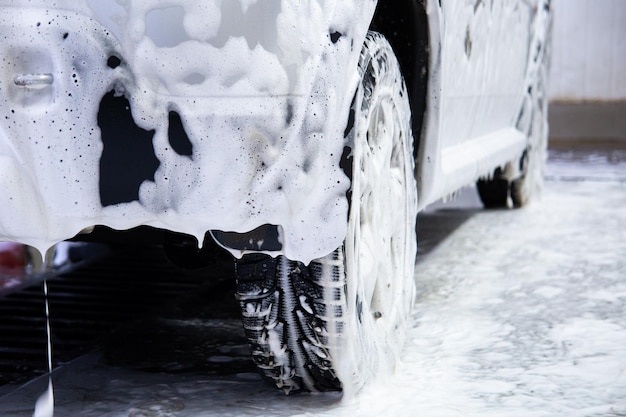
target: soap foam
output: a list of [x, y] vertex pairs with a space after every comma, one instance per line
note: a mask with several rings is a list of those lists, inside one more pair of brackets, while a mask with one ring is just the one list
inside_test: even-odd
[[[3, 56], [10, 58], [2, 62], [0, 114], [0, 207], [0, 239], [24, 242], [45, 251], [50, 246], [96, 224], [124, 230], [144, 224], [190, 234], [202, 241], [207, 229], [246, 232], [264, 224], [276, 224], [282, 228], [283, 253], [290, 258], [307, 262], [331, 252], [342, 243], [346, 232], [348, 179], [338, 165], [346, 143], [343, 135], [356, 79], [356, 62], [376, 2], [324, 0], [262, 2], [241, 0], [239, 10], [225, 8], [227, 2], [216, 0], [199, 3], [187, 0], [145, 1], [57, 1], [52, 3], [36, 0], [27, 7], [10, 7], [14, 2], [0, 1], [0, 34], [11, 40], [2, 45]], [[139, 200], [103, 207], [99, 193], [99, 161], [104, 150], [97, 118], [101, 98], [111, 90], [129, 99], [134, 122], [143, 129], [154, 130], [153, 147], [160, 164], [153, 181], [145, 181], [138, 190]], [[168, 114], [177, 111], [194, 150], [192, 158], [174, 153], [167, 140]], [[174, 11], [183, 21], [172, 19], [180, 36], [172, 47], [150, 30], [150, 18]], [[52, 74], [52, 84], [36, 90], [13, 83], [17, 74]], [[253, 18], [270, 31], [241, 28]], [[122, 60], [115, 69], [106, 64], [112, 55]], [[342, 36], [333, 44], [329, 33], [340, 32]], [[244, 22], [229, 21], [240, 15]], [[276, 34], [270, 40], [264, 32]]]

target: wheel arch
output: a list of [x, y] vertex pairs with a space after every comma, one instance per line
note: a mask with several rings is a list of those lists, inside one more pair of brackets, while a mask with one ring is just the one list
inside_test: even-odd
[[414, 157], [417, 157], [419, 145], [422, 134], [427, 101], [429, 72], [430, 68], [430, 45], [429, 24], [427, 11], [426, 0], [380, 0], [378, 4], [371, 25], [371, 30], [381, 33], [388, 40], [395, 52], [403, 74], [409, 95], [412, 115], [412, 125], [414, 140]]

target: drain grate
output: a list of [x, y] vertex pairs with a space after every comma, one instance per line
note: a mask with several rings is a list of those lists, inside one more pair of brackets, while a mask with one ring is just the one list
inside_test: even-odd
[[[94, 349], [99, 341], [122, 325], [151, 315], [183, 295], [192, 292], [209, 280], [216, 285], [227, 280], [232, 280], [232, 260], [216, 252], [214, 264], [199, 270], [186, 270], [175, 266], [168, 261], [162, 247], [126, 246], [112, 250], [105, 255], [71, 270], [48, 278], [54, 366], [58, 366]], [[36, 284], [0, 297], [0, 385], [22, 382], [45, 373], [47, 368], [45, 318], [43, 283]]]

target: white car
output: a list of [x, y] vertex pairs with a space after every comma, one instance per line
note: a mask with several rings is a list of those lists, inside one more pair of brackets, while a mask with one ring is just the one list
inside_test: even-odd
[[0, 240], [26, 243], [44, 252], [55, 243], [91, 232], [106, 239], [107, 229], [127, 230], [142, 226], [172, 232], [201, 244], [208, 235], [236, 256], [238, 294], [243, 322], [259, 372], [284, 391], [357, 390], [369, 380], [393, 369], [403, 338], [402, 326], [414, 300], [415, 216], [424, 207], [475, 181], [487, 206], [523, 206], [540, 187], [547, 135], [545, 87], [549, 52], [550, 0], [176, 0], [0, 0]]

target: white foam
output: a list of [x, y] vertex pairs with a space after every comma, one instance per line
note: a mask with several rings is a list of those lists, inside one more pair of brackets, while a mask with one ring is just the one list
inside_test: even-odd
[[[0, 114], [0, 158], [1, 188], [0, 239], [20, 241], [45, 251], [51, 245], [98, 223], [122, 230], [144, 224], [195, 235], [201, 242], [207, 229], [246, 232], [264, 224], [281, 225], [285, 255], [305, 262], [330, 252], [341, 244], [346, 230], [348, 179], [338, 165], [345, 144], [343, 136], [356, 74], [356, 64], [374, 2], [324, 0], [259, 2], [248, 0], [238, 2], [214, 0], [200, 3], [187, 0], [151, 1], [56, 1], [52, 7], [41, 1], [31, 2], [29, 7], [11, 8], [12, 2], [0, 0], [0, 32], [12, 39], [1, 48], [6, 60], [2, 62]], [[144, 181], [139, 190], [139, 201], [102, 207], [99, 194], [99, 163], [103, 147], [96, 118], [102, 96], [113, 89], [129, 98], [135, 123], [154, 132], [153, 146], [160, 164], [153, 181]], [[193, 159], [173, 152], [167, 139], [168, 113], [177, 110], [194, 149]], [[14, 75], [52, 73], [55, 82], [36, 91], [13, 84]], [[119, 56], [124, 64], [112, 70], [106, 65], [109, 55]], [[338, 42], [331, 43], [330, 30], [342, 32]]]
[[47, 361], [49, 377], [48, 380], [48, 386], [45, 392], [39, 396], [36, 402], [35, 409], [32, 417], [54, 417], [54, 391], [52, 379], [52, 343], [51, 338], [50, 315], [48, 296], [48, 286], [47, 281], [44, 280], [43, 286], [45, 303], [46, 323], [47, 349]]
[[52, 381], [50, 378], [49, 384], [47, 389], [38, 399], [36, 403], [35, 410], [32, 417], [54, 417], [54, 397]]

